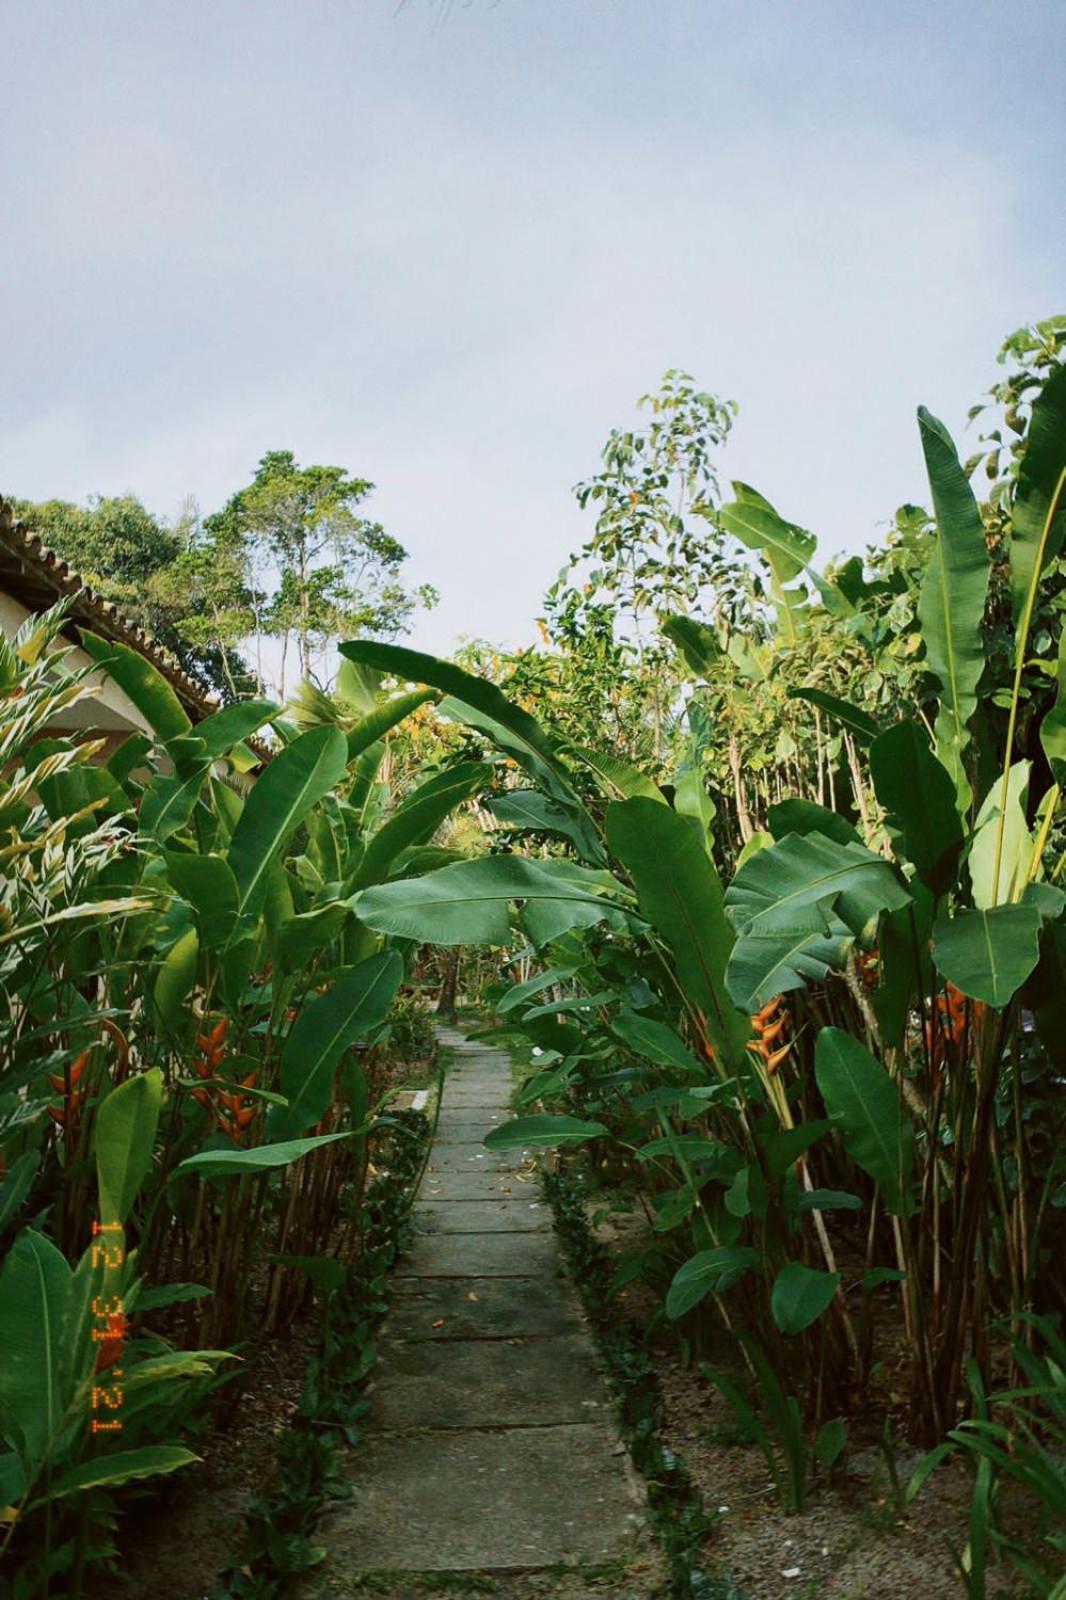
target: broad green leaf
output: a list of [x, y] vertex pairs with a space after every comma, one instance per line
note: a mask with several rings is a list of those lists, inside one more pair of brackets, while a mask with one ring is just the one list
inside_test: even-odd
[[919, 880], [911, 882], [912, 904], [885, 916], [879, 925], [878, 942], [879, 983], [871, 998], [883, 1045], [890, 1048], [900, 1048], [904, 1045], [907, 1023], [919, 991], [927, 993], [931, 977], [931, 961], [929, 943], [934, 907], [932, 894]]
[[957, 860], [963, 841], [963, 830], [956, 806], [955, 786], [949, 773], [931, 751], [925, 731], [912, 719], [898, 722], [877, 738], [870, 748], [869, 759], [877, 799], [885, 811], [887, 827], [902, 847], [902, 851], [934, 893], [944, 893], [953, 884]]
[[763, 934], [772, 930], [805, 929], [807, 925], [797, 917], [808, 908], [830, 903], [841, 921], [858, 935], [871, 926], [882, 910], [895, 910], [907, 904], [909, 897], [888, 862], [856, 843], [841, 844], [814, 832], [805, 836], [791, 834], [751, 858], [735, 877], [726, 894], [726, 905], [737, 934]]
[[826, 1109], [839, 1131], [847, 1153], [878, 1184], [884, 1206], [891, 1214], [904, 1215], [910, 1211], [910, 1173], [914, 1148], [913, 1131], [905, 1113], [898, 1085], [859, 1040], [839, 1029], [826, 1026], [819, 1033], [815, 1049], [815, 1075]]
[[454, 664], [402, 646], [370, 641], [354, 641], [340, 644], [340, 653], [352, 662], [371, 666], [409, 681], [430, 685], [482, 713], [497, 723], [549, 767], [566, 779], [565, 769], [560, 764], [557, 744], [530, 715], [512, 702], [491, 682], [468, 673]]
[[250, 1149], [215, 1149], [203, 1151], [182, 1161], [174, 1170], [172, 1178], [185, 1176], [208, 1177], [239, 1175], [269, 1170], [288, 1165], [320, 1147], [350, 1136], [342, 1132], [297, 1139], [264, 1145]]
[[504, 1016], [555, 983], [569, 979], [577, 969], [572, 965], [554, 965], [523, 983], [515, 985], [496, 1003], [495, 1010], [497, 1015]]
[[427, 843], [440, 825], [453, 810], [491, 782], [492, 768], [485, 763], [464, 762], [430, 779], [415, 790], [376, 833], [367, 847], [350, 885], [355, 890], [381, 881], [402, 851], [415, 845]]
[[332, 903], [307, 913], [289, 916], [281, 925], [277, 945], [278, 963], [285, 974], [297, 973], [308, 964], [316, 954], [340, 934], [353, 913], [347, 904]]
[[688, 1076], [705, 1076], [705, 1069], [674, 1031], [664, 1023], [630, 1011], [620, 1011], [610, 1022], [611, 1031], [627, 1045], [636, 1055], [658, 1066], [682, 1071]]
[[665, 796], [651, 778], [617, 757], [603, 752], [577, 748], [571, 753], [593, 772], [599, 780], [603, 792], [611, 799], [647, 798], [662, 804], [667, 804]]
[[143, 654], [121, 643], [104, 640], [82, 628], [80, 635], [84, 649], [107, 673], [131, 700], [150, 727], [161, 739], [168, 740], [189, 733], [192, 723], [168, 681]]
[[825, 1118], [784, 1128], [777, 1128], [766, 1137], [763, 1152], [768, 1172], [771, 1178], [782, 1179], [814, 1143], [828, 1131], [832, 1124]]
[[486, 808], [504, 828], [518, 832], [547, 832], [569, 839], [581, 853], [585, 842], [585, 831], [577, 822], [571, 813], [550, 797], [532, 789], [507, 791], [488, 800]]
[[786, 522], [762, 496], [742, 483], [734, 482], [735, 501], [721, 506], [718, 516], [723, 527], [749, 549], [762, 554], [769, 563], [778, 582], [785, 585], [804, 571], [814, 554], [817, 542], [815, 536], [797, 525]]
[[590, 1139], [605, 1136], [608, 1131], [602, 1123], [566, 1115], [533, 1115], [514, 1119], [493, 1129], [484, 1139], [485, 1147], [491, 1150], [508, 1150], [518, 1148], [553, 1148], [586, 1142]]
[[139, 816], [140, 830], [162, 843], [188, 824], [197, 804], [208, 771], [206, 766], [197, 768], [186, 776], [176, 773], [169, 775], [156, 774], [144, 793]]
[[513, 938], [508, 910], [513, 902], [544, 902], [558, 907], [568, 926], [590, 926], [608, 914], [612, 904], [573, 876], [574, 869], [559, 861], [540, 861], [512, 855], [489, 857], [456, 863], [422, 878], [403, 880], [364, 889], [351, 902], [360, 920], [375, 931], [442, 945], [463, 944], [507, 945]]
[[348, 760], [351, 761], [382, 739], [387, 733], [424, 704], [436, 698], [435, 690], [426, 689], [408, 693], [387, 701], [373, 709], [347, 732]]
[[997, 776], [977, 815], [968, 861], [974, 904], [979, 909], [989, 909], [994, 905], [1014, 902], [1019, 899], [1028, 881], [1034, 843], [1025, 819], [1031, 763], [1024, 759], [1013, 764], [1008, 774], [1006, 818], [1002, 833], [1002, 849], [997, 897], [993, 896], [996, 848], [1000, 829], [1002, 782]]
[[936, 540], [920, 592], [918, 614], [925, 642], [927, 666], [940, 685], [941, 694], [936, 726], [937, 757], [953, 777], [960, 811], [969, 808], [970, 788], [962, 762], [970, 740], [969, 725], [977, 705], [977, 691], [985, 662], [982, 628], [990, 571], [990, 561], [984, 525], [970, 485], [946, 428], [923, 407], [918, 414], [922, 445], [933, 498], [937, 527]]
[[933, 929], [933, 954], [937, 970], [963, 994], [999, 1009], [1007, 1005], [1036, 967], [1039, 958], [1040, 912], [1033, 905], [1002, 905], [994, 908], [963, 911], [938, 919]]
[[850, 928], [833, 913], [831, 896], [827, 901], [790, 909], [787, 921], [770, 918], [765, 925], [758, 918], [737, 938], [727, 967], [726, 982], [734, 1005], [749, 1015], [776, 996], [824, 979], [829, 972], [843, 969], [855, 938]]
[[154, 1001], [165, 1029], [173, 1036], [181, 1031], [187, 1016], [187, 1000], [196, 978], [199, 950], [199, 938], [196, 928], [189, 928], [168, 950], [159, 969], [153, 991]]
[[35, 1466], [43, 1458], [46, 1446], [56, 1433], [69, 1399], [63, 1384], [62, 1326], [72, 1274], [66, 1259], [49, 1239], [29, 1228], [20, 1234], [6, 1256], [0, 1276], [0, 1437], [15, 1441], [26, 1465]]
[[139, 1189], [151, 1167], [156, 1133], [162, 1100], [163, 1075], [157, 1067], [134, 1075], [108, 1093], [99, 1105], [95, 1127], [94, 1145], [100, 1201], [100, 1214], [102, 1222], [125, 1224]]
[[224, 757], [236, 745], [240, 744], [278, 714], [279, 707], [267, 698], [237, 702], [227, 706], [195, 725], [193, 735], [202, 745], [205, 757], [211, 761]]
[[280, 1086], [289, 1103], [287, 1107], [272, 1107], [268, 1119], [268, 1133], [273, 1140], [297, 1137], [320, 1120], [331, 1101], [334, 1069], [343, 1053], [359, 1038], [382, 1022], [403, 977], [403, 960], [397, 951], [386, 951], [340, 974], [325, 994], [313, 998], [303, 1007], [286, 1040], [281, 1061]]
[[780, 1270], [774, 1282], [771, 1294], [771, 1309], [777, 1327], [786, 1335], [794, 1335], [802, 1332], [816, 1321], [832, 1302], [840, 1283], [840, 1274], [811, 1268], [800, 1262], [791, 1262]]
[[709, 854], [713, 854], [714, 841], [711, 832], [717, 809], [706, 788], [701, 770], [693, 764], [677, 774], [674, 784], [674, 809], [681, 815], [689, 819], [702, 846]]
[[250, 791], [230, 841], [228, 860], [238, 885], [240, 916], [256, 916], [267, 893], [267, 872], [281, 849], [314, 805], [341, 781], [346, 769], [347, 749], [343, 735], [335, 727], [320, 727], [299, 736], [274, 758]]
[[672, 1320], [678, 1319], [698, 1304], [710, 1293], [723, 1293], [746, 1272], [758, 1266], [761, 1259], [757, 1250], [746, 1246], [720, 1246], [698, 1253], [683, 1264], [675, 1274], [667, 1294], [665, 1306], [667, 1316]]
[[842, 844], [863, 843], [852, 825], [843, 817], [816, 802], [800, 799], [788, 799], [770, 807], [767, 815], [770, 832], [775, 843], [792, 833], [804, 836], [813, 832]]
[[1044, 547], [1040, 548], [1061, 476], [1066, 466], [1066, 367], [1059, 366], [1051, 373], [1035, 401], [1029, 421], [1025, 451], [1018, 473], [1011, 515], [1010, 573], [1014, 621], [1019, 624], [1038, 559], [1042, 570], [1060, 553], [1066, 528], [1066, 505], [1061, 500]]
[[60, 1477], [44, 1496], [32, 1503], [37, 1506], [96, 1488], [117, 1486], [132, 1480], [168, 1474], [202, 1459], [181, 1446], [153, 1444], [126, 1451], [106, 1453], [82, 1463]]
[[809, 687], [798, 687], [787, 690], [788, 698], [803, 700], [815, 706], [844, 727], [860, 745], [867, 745], [879, 736], [882, 730], [876, 720], [863, 710], [840, 698], [818, 689]]
[[698, 1010], [721, 1067], [742, 1058], [750, 1031], [749, 1020], [735, 1009], [726, 989], [725, 973], [734, 938], [725, 916], [721, 886], [715, 868], [686, 820], [670, 809], [641, 796], [609, 805], [606, 821], [609, 846], [633, 877], [641, 909], [674, 953], [677, 978], [690, 1004]]
[[292, 1268], [301, 1272], [319, 1289], [327, 1293], [334, 1292], [339, 1289], [347, 1277], [348, 1269], [343, 1262], [329, 1255], [271, 1254], [267, 1258], [274, 1264]]
[[175, 890], [192, 908], [196, 918], [202, 948], [216, 951], [224, 946], [237, 921], [238, 895], [236, 882], [227, 862], [218, 855], [171, 851], [166, 853], [168, 875]]

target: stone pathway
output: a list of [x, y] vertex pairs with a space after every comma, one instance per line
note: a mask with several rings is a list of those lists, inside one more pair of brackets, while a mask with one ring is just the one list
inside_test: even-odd
[[[468, 1043], [460, 1033], [442, 1029], [442, 1040], [455, 1049], [455, 1063], [447, 1077], [438, 1130], [415, 1214], [417, 1234], [413, 1248], [395, 1271], [391, 1310], [382, 1332], [372, 1386], [370, 1425], [351, 1462], [353, 1497], [324, 1519], [317, 1537], [330, 1554], [313, 1587], [318, 1596], [424, 1593], [434, 1573], [455, 1593], [462, 1574], [499, 1575], [624, 1565], [636, 1546], [641, 1507], [625, 1453], [613, 1430], [610, 1403], [576, 1296], [566, 1277], [550, 1219], [528, 1156], [486, 1151], [482, 1142], [489, 1128], [507, 1119], [511, 1087], [510, 1064], [505, 1052]], [[380, 1576], [361, 1586], [366, 1573], [395, 1575], [397, 1588], [382, 1589]]]

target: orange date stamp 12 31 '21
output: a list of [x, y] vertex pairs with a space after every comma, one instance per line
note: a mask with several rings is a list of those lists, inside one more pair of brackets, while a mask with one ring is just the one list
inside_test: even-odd
[[[105, 1296], [93, 1298], [91, 1309], [94, 1321], [91, 1337], [100, 1346], [94, 1366], [94, 1379], [98, 1376], [100, 1381], [93, 1384], [91, 1392], [92, 1434], [122, 1431], [123, 1371], [121, 1363], [127, 1332], [127, 1321], [122, 1296]], [[92, 1265], [109, 1271], [121, 1268], [125, 1260], [121, 1223], [103, 1224], [93, 1221]], [[108, 1239], [107, 1235], [119, 1234], [119, 1240]]]

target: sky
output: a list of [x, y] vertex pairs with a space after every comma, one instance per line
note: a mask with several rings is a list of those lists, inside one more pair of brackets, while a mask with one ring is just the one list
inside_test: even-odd
[[81, 0], [0, 0], [0, 490], [34, 499], [134, 492], [158, 513], [173, 516], [190, 494], [209, 512], [245, 482], [267, 449], [343, 466], [377, 485], [369, 510], [410, 550], [409, 581], [434, 583], [443, 598], [411, 634], [418, 647], [446, 652], [463, 635], [528, 645], [544, 590], [593, 527], [572, 498], [612, 427], [631, 424], [636, 400], [676, 366], [741, 407], [720, 471], [755, 484], [785, 515], [818, 533], [821, 556], [863, 549], [902, 501], [924, 498], [915, 406], [926, 403], [966, 445], [965, 410], [994, 379], [999, 341], [1021, 323], [1066, 310], [1066, 112], [1060, 69], [1066, 43], [1065, 0], [572, 0]]

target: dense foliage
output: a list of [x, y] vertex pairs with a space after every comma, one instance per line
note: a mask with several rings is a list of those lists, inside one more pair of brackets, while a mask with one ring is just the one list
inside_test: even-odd
[[[154, 730], [112, 753], [50, 732], [94, 688], [64, 657], [62, 610], [33, 622], [0, 653], [3, 889], [0, 904], [0, 1527], [22, 1568], [0, 1593], [22, 1600], [109, 1550], [116, 1487], [188, 1465], [187, 1426], [253, 1328], [279, 1328], [322, 1264], [358, 1258], [369, 1168], [392, 1136], [379, 1046], [391, 1027], [405, 1054], [430, 1044], [403, 980], [436, 975], [450, 1008], [465, 990], [495, 1010], [494, 1031], [534, 1051], [512, 1121], [488, 1143], [566, 1151], [609, 1196], [641, 1208], [647, 1224], [613, 1286], [639, 1282], [762, 1451], [783, 1505], [802, 1510], [814, 1473], [847, 1449], [848, 1429], [893, 1417], [933, 1451], [912, 1487], [951, 1449], [974, 1461], [975, 1511], [961, 1567], [968, 1594], [983, 1595], [988, 1555], [1001, 1546], [1035, 1594], [1051, 1593], [1062, 1561], [1063, 1296], [1061, 1218], [1066, 1204], [1063, 829], [1066, 721], [1060, 697], [1066, 484], [1066, 318], [1009, 340], [983, 448], [965, 465], [941, 422], [918, 411], [931, 506], [903, 506], [880, 549], [819, 569], [814, 537], [741, 482], [724, 498], [715, 464], [734, 412], [675, 372], [649, 404], [646, 428], [613, 434], [580, 499], [599, 511], [595, 535], [548, 595], [543, 649], [510, 656], [478, 644], [448, 662], [382, 640], [353, 639], [331, 693], [305, 679], [289, 707], [243, 698], [194, 728], [161, 677], [135, 653], [85, 636], [85, 649], [125, 690]], [[352, 577], [352, 562], [390, 557], [357, 510], [367, 485], [271, 456], [205, 535], [221, 550], [261, 536], [292, 575], [282, 609], [302, 668], [340, 625], [395, 627], [406, 602]], [[1013, 1478], [1034, 1509], [1026, 1539], [999, 1515], [998, 1485]], [[122, 1357], [122, 1438], [91, 1429]], [[268, 726], [275, 754], [252, 784], [248, 738]]]

